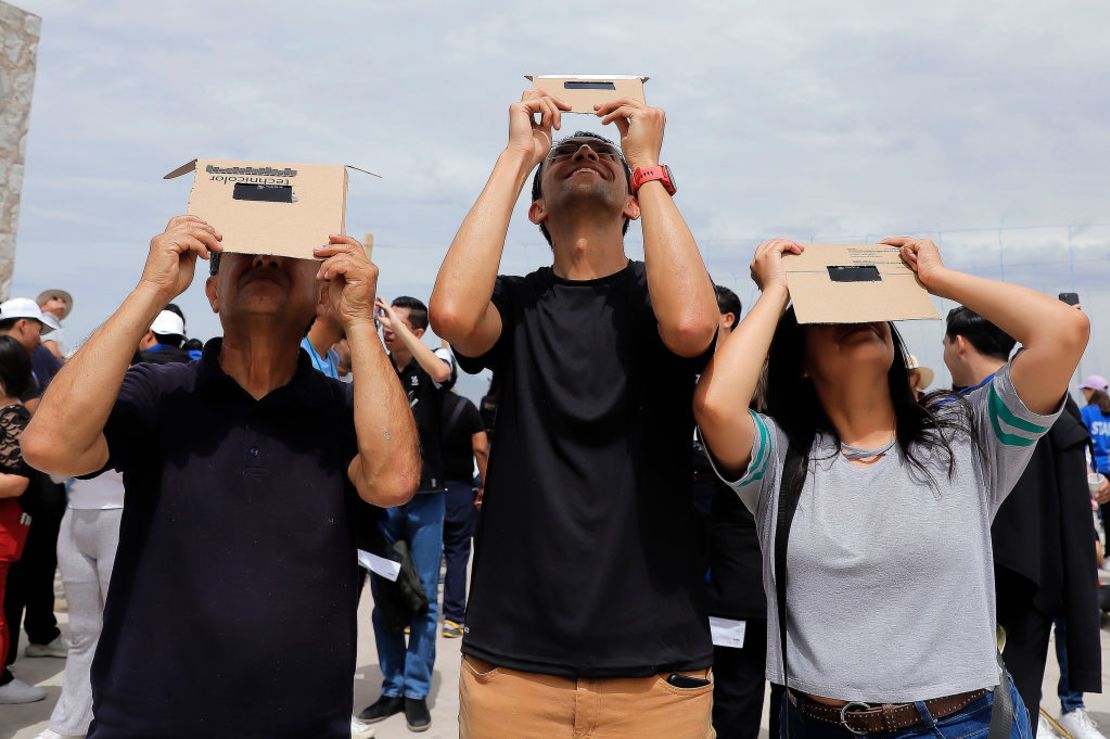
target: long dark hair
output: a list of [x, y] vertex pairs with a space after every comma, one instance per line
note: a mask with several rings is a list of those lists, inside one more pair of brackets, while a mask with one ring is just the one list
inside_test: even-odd
[[1088, 405], [1098, 405], [1100, 412], [1104, 415], [1110, 415], [1110, 394], [1102, 390], [1092, 389], [1092, 394]]
[[6, 395], [18, 398], [25, 393], [31, 381], [32, 375], [32, 366], [28, 353], [13, 337], [0, 335], [0, 385]]
[[[926, 449], [939, 455], [950, 478], [955, 473], [955, 460], [949, 440], [956, 434], [972, 434], [971, 407], [962, 397], [943, 391], [929, 394], [919, 402], [910, 386], [906, 364], [904, 343], [895, 326], [889, 323], [894, 349], [894, 359], [887, 373], [887, 388], [895, 413], [898, 446], [912, 466], [929, 478], [930, 472], [914, 450]], [[790, 445], [807, 459], [818, 432], [828, 433], [839, 443], [839, 435], [826, 414], [812, 382], [803, 377], [806, 337], [792, 306], [784, 313], [777, 326], [770, 348], [767, 371], [766, 402], [767, 414], [774, 418], [787, 435]], [[935, 412], [942, 406], [955, 406], [955, 412]]]

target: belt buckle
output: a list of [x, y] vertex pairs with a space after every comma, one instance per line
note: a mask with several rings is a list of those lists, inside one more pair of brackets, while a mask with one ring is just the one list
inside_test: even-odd
[[858, 731], [848, 724], [847, 719], [847, 711], [854, 706], [862, 707], [865, 710], [871, 710], [872, 706], [866, 703], [857, 701], [852, 701], [843, 705], [840, 710], [840, 721], [841, 725], [852, 733], [858, 736], [864, 736], [869, 733], [865, 731]]

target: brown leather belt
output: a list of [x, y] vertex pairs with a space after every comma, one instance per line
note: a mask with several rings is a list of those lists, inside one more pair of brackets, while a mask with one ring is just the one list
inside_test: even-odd
[[[845, 728], [855, 734], [861, 735], [902, 730], [924, 723], [914, 703], [888, 704], [871, 704], [855, 701], [837, 707], [820, 703], [793, 691], [788, 691], [789, 700], [803, 715]], [[934, 719], [939, 719], [952, 715], [990, 692], [985, 689], [923, 701]]]

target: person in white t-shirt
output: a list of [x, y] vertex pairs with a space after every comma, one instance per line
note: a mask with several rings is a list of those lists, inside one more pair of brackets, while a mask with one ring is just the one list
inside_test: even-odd
[[65, 668], [62, 691], [52, 713], [48, 728], [37, 739], [78, 739], [87, 733], [93, 717], [90, 671], [101, 629], [103, 612], [117, 547], [124, 499], [122, 473], [110, 470], [92, 479], [72, 481], [69, 491], [68, 507], [62, 520], [58, 541], [58, 561], [68, 605], [71, 643]]

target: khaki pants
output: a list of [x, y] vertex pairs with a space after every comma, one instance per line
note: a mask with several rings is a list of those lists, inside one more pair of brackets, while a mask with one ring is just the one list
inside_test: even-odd
[[[642, 678], [575, 679], [525, 672], [497, 666], [463, 655], [460, 683], [460, 735], [462, 739], [651, 739], [713, 739], [715, 733], [711, 726], [712, 684], [695, 688], [677, 688], [667, 682], [668, 673]], [[684, 674], [712, 680], [711, 671], [707, 669]]]

